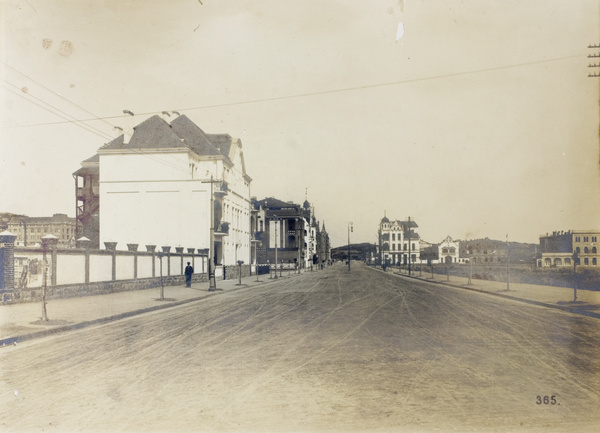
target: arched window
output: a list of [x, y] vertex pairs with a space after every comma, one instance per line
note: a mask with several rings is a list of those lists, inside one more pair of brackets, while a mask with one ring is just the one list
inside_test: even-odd
[[580, 254], [579, 253], [581, 252], [580, 247], [577, 247], [576, 249], [576, 253]]
[[555, 266], [562, 266], [562, 262], [561, 258], [555, 258], [554, 263]]
[[584, 247], [584, 253], [587, 254], [589, 253], [589, 249], [586, 245], [586, 247]]
[[597, 264], [597, 258], [594, 257], [592, 260], [592, 263], [595, 267]]
[[589, 259], [586, 257], [584, 260], [584, 264], [587, 265], [589, 265]]
[[595, 254], [597, 253], [597, 249], [594, 245], [594, 247], [592, 247], [592, 253]]

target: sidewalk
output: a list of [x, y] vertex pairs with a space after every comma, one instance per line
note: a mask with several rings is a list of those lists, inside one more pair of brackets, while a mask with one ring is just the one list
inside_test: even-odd
[[47, 313], [49, 321], [41, 322], [42, 306], [41, 302], [0, 305], [0, 347], [69, 330], [82, 328], [90, 325], [103, 323], [199, 300], [227, 291], [229, 292], [258, 285], [263, 285], [276, 280], [270, 280], [268, 275], [260, 275], [259, 280], [254, 276], [242, 278], [241, 286], [238, 279], [224, 280], [216, 280], [217, 290], [213, 292], [208, 292], [208, 282], [194, 283], [190, 289], [183, 286], [164, 286], [164, 299], [160, 300], [160, 287], [156, 288], [66, 299], [55, 299], [47, 301]]
[[402, 277], [411, 278], [489, 294], [541, 306], [558, 309], [595, 318], [600, 318], [600, 291], [577, 290], [577, 301], [574, 303], [574, 292], [573, 288], [515, 283], [509, 283], [508, 288], [506, 282], [472, 279], [469, 286], [467, 278], [462, 277], [433, 274], [423, 271], [421, 275], [416, 271], [409, 277], [403, 272]]

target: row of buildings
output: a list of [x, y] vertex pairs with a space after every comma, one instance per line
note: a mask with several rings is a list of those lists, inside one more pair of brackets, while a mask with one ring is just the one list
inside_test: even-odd
[[185, 115], [165, 112], [149, 118], [98, 149], [97, 154], [81, 162], [81, 168], [74, 172], [76, 218], [58, 214], [45, 220], [16, 216], [9, 221], [8, 230], [17, 235], [17, 243], [28, 246], [39, 243], [43, 235], [53, 234], [59, 237], [59, 247], [75, 246], [78, 240], [85, 239], [91, 248], [100, 248], [117, 243], [123, 250], [133, 245], [185, 247], [207, 252], [216, 265], [294, 262], [303, 267], [328, 261], [330, 252], [329, 237], [324, 225], [319, 223], [309, 202], [299, 205], [269, 197], [259, 201], [251, 195], [251, 178], [247, 172], [241, 141], [226, 134], [207, 134]]
[[455, 240], [448, 236], [439, 243], [435, 244], [424, 241], [415, 230], [418, 226], [414, 220], [390, 220], [385, 215], [379, 223], [378, 236], [378, 262], [390, 265], [406, 265], [410, 263], [467, 263], [484, 264], [519, 263], [532, 264], [541, 268], [568, 268], [574, 265], [600, 269], [600, 230], [577, 230], [541, 235], [539, 245], [493, 240], [489, 238], [463, 241]]

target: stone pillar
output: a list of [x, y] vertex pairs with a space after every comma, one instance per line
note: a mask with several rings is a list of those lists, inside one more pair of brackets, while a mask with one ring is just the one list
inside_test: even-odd
[[85, 283], [89, 283], [90, 277], [90, 251], [89, 253], [90, 248], [91, 240], [85, 237], [80, 237], [82, 238], [77, 239], [77, 246], [80, 248], [84, 248], [85, 250], [84, 255], [85, 253]]
[[195, 265], [195, 256], [194, 251], [195, 253], [195, 248], [187, 248], [188, 253], [192, 255], [191, 265], [194, 269], [194, 272], [196, 272]]
[[110, 250], [112, 253], [112, 281], [116, 281], [116, 248], [117, 242], [104, 242], [106, 250]]
[[152, 254], [152, 277], [154, 277], [156, 276], [155, 263], [155, 253], [156, 245], [146, 245], [146, 248], [147, 252], [151, 252]]
[[137, 252], [139, 244], [127, 244], [128, 251], [133, 252], [134, 254], [134, 279], [137, 279], [138, 269], [138, 257]]
[[8, 231], [4, 231], [0, 233], [0, 294], [3, 300], [8, 297], [6, 294], [14, 291], [15, 284], [14, 267], [14, 250], [16, 237], [18, 236]]
[[171, 247], [169, 246], [162, 246], [162, 251], [166, 257], [167, 259], [167, 275], [169, 276], [171, 275], [170, 252]]
[[176, 253], [180, 255], [180, 274], [183, 275], [184, 273], [184, 267], [183, 262], [184, 264], [184, 259], [183, 255], [184, 249], [183, 247], [176, 247]]

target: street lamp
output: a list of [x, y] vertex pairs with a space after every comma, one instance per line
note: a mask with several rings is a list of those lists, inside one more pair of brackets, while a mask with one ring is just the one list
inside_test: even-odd
[[348, 225], [348, 270], [350, 273], [350, 263], [351, 259], [350, 254], [350, 232], [353, 232], [353, 222], [349, 222]]

